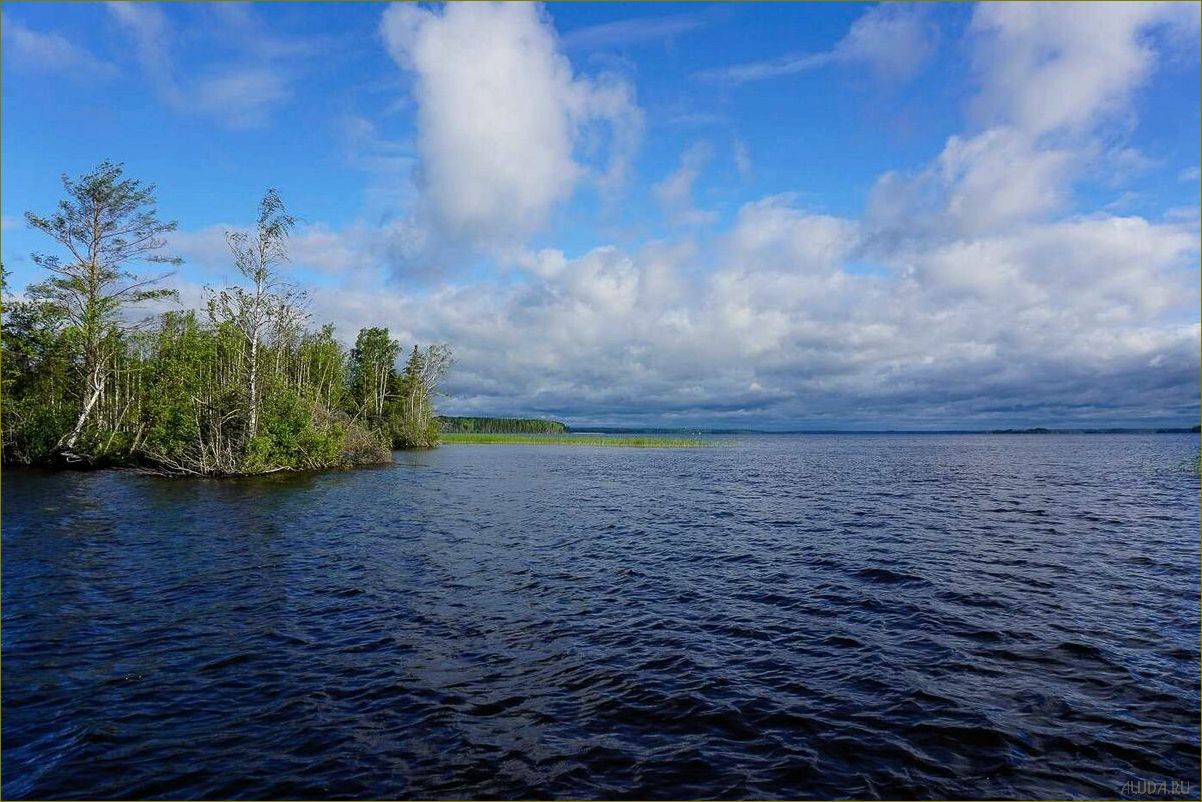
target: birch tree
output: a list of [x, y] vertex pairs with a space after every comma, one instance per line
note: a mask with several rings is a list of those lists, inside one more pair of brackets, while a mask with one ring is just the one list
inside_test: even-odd
[[361, 329], [351, 352], [351, 382], [362, 411], [366, 416], [378, 418], [384, 414], [385, 406], [395, 378], [395, 364], [400, 352], [400, 344], [390, 338], [388, 328], [373, 327]]
[[108, 349], [139, 324], [128, 321], [124, 313], [145, 303], [176, 296], [175, 290], [154, 287], [172, 273], [146, 277], [132, 272], [130, 264], [140, 263], [179, 265], [182, 259], [161, 253], [167, 244], [164, 235], [176, 229], [176, 223], [160, 221], [155, 204], [155, 186], [124, 177], [122, 164], [104, 161], [93, 171], [73, 180], [64, 174], [61, 181], [68, 195], [48, 217], [26, 211], [28, 225], [46, 234], [66, 252], [62, 254], [32, 254], [33, 262], [48, 271], [52, 277], [27, 288], [28, 297], [57, 307], [78, 333], [77, 363], [83, 387], [75, 423], [56, 446], [68, 462], [90, 461], [90, 456], [74, 452], [113, 371], [113, 356]]
[[208, 303], [209, 316], [215, 324], [232, 323], [244, 338], [247, 352], [245, 372], [246, 440], [252, 440], [258, 432], [262, 366], [260, 358], [264, 336], [274, 328], [284, 329], [302, 318], [307, 295], [284, 280], [280, 268], [288, 262], [286, 241], [296, 221], [286, 210], [276, 189], [268, 189], [260, 203], [256, 230], [252, 233], [238, 231], [226, 232], [226, 239], [239, 271], [250, 283], [250, 288], [230, 287], [212, 294]]
[[423, 350], [415, 345], [407, 361], [402, 378], [404, 389], [402, 412], [403, 420], [399, 446], [411, 448], [430, 448], [438, 443], [438, 425], [434, 413], [433, 401], [439, 390], [439, 385], [453, 362], [450, 348], [444, 344], [434, 344]]

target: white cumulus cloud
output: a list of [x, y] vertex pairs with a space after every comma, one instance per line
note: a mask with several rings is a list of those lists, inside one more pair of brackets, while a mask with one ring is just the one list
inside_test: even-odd
[[[404, 3], [387, 8], [380, 27], [394, 61], [412, 77], [417, 110], [418, 182], [423, 199], [418, 213], [435, 239], [454, 245], [483, 248], [494, 253], [515, 249], [546, 224], [556, 206], [570, 198], [580, 183], [590, 178], [602, 183], [620, 182], [637, 141], [642, 119], [630, 85], [612, 76], [595, 78], [576, 75], [569, 60], [561, 52], [555, 30], [541, 7], [525, 3], [450, 4], [435, 10]], [[585, 152], [600, 128], [609, 146], [602, 157]]]

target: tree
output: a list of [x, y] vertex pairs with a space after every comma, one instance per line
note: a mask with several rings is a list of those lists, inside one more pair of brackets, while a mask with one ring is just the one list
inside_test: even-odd
[[122, 164], [106, 161], [75, 181], [63, 174], [62, 182], [68, 196], [48, 218], [26, 211], [26, 221], [66, 249], [66, 256], [33, 253], [33, 262], [51, 273], [52, 277], [27, 289], [30, 298], [60, 309], [70, 326], [78, 331], [77, 366], [84, 383], [75, 423], [56, 445], [68, 462], [91, 461], [89, 456], [73, 453], [113, 370], [111, 346], [139, 324], [127, 322], [122, 313], [147, 302], [177, 296], [176, 291], [153, 286], [171, 274], [143, 277], [129, 270], [128, 265], [137, 262], [179, 265], [183, 260], [160, 252], [167, 245], [163, 235], [175, 230], [177, 223], [160, 221], [155, 204], [155, 185], [124, 177]]
[[296, 363], [296, 383], [307, 391], [312, 400], [328, 410], [335, 410], [342, 406], [346, 391], [344, 379], [345, 350], [336, 337], [333, 324], [325, 324], [319, 331], [307, 334], [302, 338], [298, 351]]
[[351, 353], [351, 381], [361, 413], [378, 418], [384, 414], [386, 402], [395, 380], [395, 364], [400, 352], [400, 344], [390, 338], [388, 328], [361, 328]]
[[286, 239], [294, 222], [273, 190], [263, 198], [255, 231], [226, 235], [236, 263], [246, 280], [241, 286], [208, 291], [207, 317], [194, 311], [172, 311], [132, 324], [128, 311], [141, 303], [175, 294], [152, 286], [160, 277], [141, 279], [128, 270], [131, 262], [180, 262], [162, 254], [163, 235], [175, 226], [157, 220], [152, 189], [122, 177], [120, 167], [106, 163], [95, 173], [65, 183], [69, 196], [53, 217], [29, 219], [63, 246], [64, 255], [34, 257], [51, 275], [15, 301], [9, 295], [8, 274], [0, 264], [0, 458], [4, 463], [115, 463], [171, 475], [228, 476], [384, 462], [393, 446], [426, 448], [438, 442], [432, 400], [450, 358], [445, 346], [416, 349], [404, 379], [395, 368], [400, 347], [385, 328], [364, 329], [349, 352], [329, 324], [314, 332], [307, 327], [306, 293], [282, 281], [280, 266], [287, 261]]
[[408, 359], [402, 377], [403, 391], [402, 419], [400, 436], [395, 438], [397, 446], [409, 448], [429, 448], [438, 444], [439, 424], [434, 414], [433, 401], [443, 377], [453, 362], [449, 347], [444, 344], [434, 344], [423, 350], [415, 345]]
[[252, 288], [231, 287], [212, 294], [208, 303], [208, 313], [215, 324], [230, 323], [243, 335], [247, 348], [245, 400], [246, 406], [246, 441], [252, 440], [258, 432], [260, 397], [260, 352], [264, 336], [274, 327], [277, 332], [288, 331], [299, 326], [306, 316], [307, 294], [284, 281], [278, 268], [288, 261], [286, 240], [296, 221], [286, 210], [276, 190], [268, 189], [260, 203], [255, 236], [244, 232], [226, 232], [226, 240], [234, 256], [236, 267], [252, 283]]
[[3, 297], [3, 324], [0, 328], [0, 346], [3, 352], [0, 383], [0, 438], [4, 462], [30, 463], [52, 452], [63, 435], [74, 423], [71, 399], [77, 383], [70, 356], [71, 339], [64, 330], [64, 319], [58, 308], [49, 303], [25, 300], [13, 301], [8, 295], [7, 271], [0, 267], [0, 293]]

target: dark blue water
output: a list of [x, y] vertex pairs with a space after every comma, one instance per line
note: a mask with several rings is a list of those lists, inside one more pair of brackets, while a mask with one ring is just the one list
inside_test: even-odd
[[1185, 783], [1174, 795], [1197, 798], [1199, 775], [1199, 479], [1183, 466], [1198, 450], [1197, 435], [1080, 436], [752, 436], [703, 450], [649, 450], [532, 446], [448, 446], [430, 453], [399, 454], [391, 467], [323, 475], [236, 481], [159, 480], [123, 473], [61, 474], [6, 470], [3, 477], [3, 797], [323, 797], [1112, 797], [1130, 782]]

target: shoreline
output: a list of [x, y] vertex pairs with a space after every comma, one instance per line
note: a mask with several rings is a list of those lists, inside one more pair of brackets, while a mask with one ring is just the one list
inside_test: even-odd
[[474, 444], [495, 445], [508, 444], [644, 448], [701, 448], [711, 446], [713, 442], [696, 438], [641, 436], [616, 436], [573, 434], [466, 433], [443, 433], [440, 444], [451, 445], [470, 445]]

